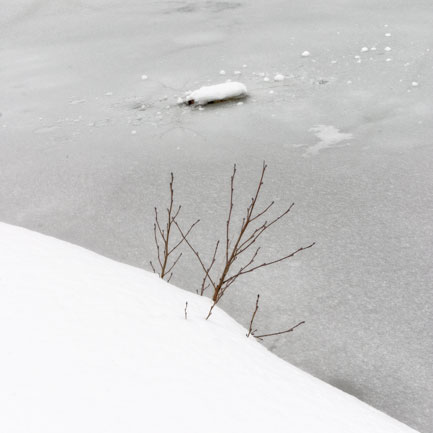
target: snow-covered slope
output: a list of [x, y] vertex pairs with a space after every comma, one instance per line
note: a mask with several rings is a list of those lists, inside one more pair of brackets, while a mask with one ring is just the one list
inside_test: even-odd
[[[203, 320], [210, 301], [165, 283], [152, 274], [108, 259], [76, 246], [10, 225], [0, 223], [0, 432], [65, 433], [202, 432], [219, 433], [242, 432], [363, 433], [414, 432], [410, 428], [340, 391], [314, 378], [276, 357], [255, 341], [246, 338], [244, 329], [218, 308], [210, 321]], [[188, 321], [184, 317], [184, 305], [188, 301]]]

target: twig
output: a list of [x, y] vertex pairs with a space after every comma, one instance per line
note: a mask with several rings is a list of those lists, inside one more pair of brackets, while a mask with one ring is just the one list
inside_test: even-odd
[[279, 335], [291, 332], [295, 331], [293, 330], [295, 329], [303, 324], [305, 324], [305, 321], [302, 321], [300, 322], [291, 328], [287, 330], [274, 333], [259, 335], [254, 335], [255, 338], [260, 339], [267, 337]]
[[248, 333], [245, 335], [248, 337], [252, 334], [254, 337], [254, 332], [252, 329], [253, 323], [257, 312], [259, 308], [259, 300], [260, 296], [258, 293], [256, 301], [255, 309], [252, 315], [250, 323]]
[[171, 246], [171, 237], [173, 224], [177, 224], [176, 220], [179, 215], [181, 210], [181, 206], [175, 208], [174, 203], [174, 176], [172, 172], [171, 174], [169, 186], [170, 194], [170, 201], [167, 210], [167, 218], [164, 229], [162, 228], [157, 207], [154, 208], [155, 217], [154, 230], [154, 239], [159, 267], [158, 272], [152, 262], [150, 262], [153, 272], [158, 273], [161, 278], [170, 281], [173, 275], [173, 270], [178, 263], [183, 253], [180, 253], [174, 261], [171, 261], [170, 256], [184, 241], [188, 236], [198, 222], [198, 220], [190, 226], [185, 235]]
[[184, 312], [185, 318], [186, 321], [188, 316], [187, 312], [188, 304], [188, 303], [186, 300]]

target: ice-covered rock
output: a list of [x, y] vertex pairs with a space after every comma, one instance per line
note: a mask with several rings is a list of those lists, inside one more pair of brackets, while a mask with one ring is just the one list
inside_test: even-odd
[[245, 85], [239, 82], [227, 82], [225, 83], [208, 86], [204, 86], [187, 94], [183, 102], [189, 105], [205, 105], [209, 103], [244, 97], [247, 95], [247, 89]]

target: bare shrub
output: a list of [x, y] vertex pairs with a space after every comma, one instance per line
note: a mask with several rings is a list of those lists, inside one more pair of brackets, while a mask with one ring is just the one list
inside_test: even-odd
[[[208, 286], [214, 288], [212, 297], [213, 303], [205, 319], [209, 319], [215, 306], [221, 299], [229, 288], [241, 277], [265, 267], [288, 260], [301, 252], [314, 246], [315, 242], [272, 260], [256, 263], [261, 247], [256, 243], [265, 231], [280, 221], [292, 210], [294, 203], [290, 204], [284, 211], [269, 219], [265, 219], [274, 204], [274, 200], [259, 210], [256, 210], [260, 195], [267, 166], [264, 161], [258, 184], [254, 194], [251, 198], [238, 229], [232, 233], [232, 224], [234, 201], [235, 180], [237, 169], [235, 164], [230, 180], [230, 194], [228, 215], [225, 226], [226, 230], [222, 261], [222, 266], [216, 272], [212, 272], [217, 259], [219, 247], [222, 243], [219, 239], [215, 245], [210, 263], [206, 265], [198, 251], [187, 238], [192, 228], [198, 221], [185, 233], [174, 218], [173, 221], [185, 242], [189, 247], [197, 259], [203, 271], [203, 280], [199, 292], [202, 296]], [[239, 263], [245, 257], [244, 264], [235, 268], [235, 263]]]
[[170, 281], [173, 274], [173, 270], [179, 261], [183, 253], [180, 253], [173, 261], [170, 257], [184, 241], [199, 220], [192, 224], [186, 233], [179, 239], [172, 242], [171, 238], [174, 224], [177, 224], [176, 218], [177, 218], [181, 210], [180, 204], [177, 208], [174, 205], [174, 190], [173, 186], [174, 182], [174, 176], [171, 172], [171, 179], [169, 184], [170, 194], [170, 200], [168, 208], [166, 210], [167, 213], [165, 225], [161, 226], [160, 219], [157, 207], [154, 208], [155, 217], [154, 228], [154, 239], [157, 255], [157, 262], [158, 272], [151, 260], [150, 262], [153, 272], [157, 273], [163, 280], [168, 276], [167, 281]]

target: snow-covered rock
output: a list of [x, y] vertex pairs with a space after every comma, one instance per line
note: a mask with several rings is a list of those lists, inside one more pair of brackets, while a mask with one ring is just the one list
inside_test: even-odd
[[[414, 433], [412, 429], [278, 358], [252, 339], [246, 338], [246, 330], [217, 307], [209, 321], [203, 320], [210, 305], [209, 299], [184, 291], [166, 283], [153, 274], [103, 257], [82, 248], [20, 228], [0, 223], [0, 431], [11, 433], [172, 433], [243, 433]], [[187, 301], [187, 321], [183, 312]]]
[[247, 89], [245, 85], [239, 82], [228, 82], [209, 86], [204, 86], [197, 90], [188, 93], [183, 102], [188, 104], [205, 105], [212, 102], [216, 102], [231, 99], [245, 97], [247, 94]]

